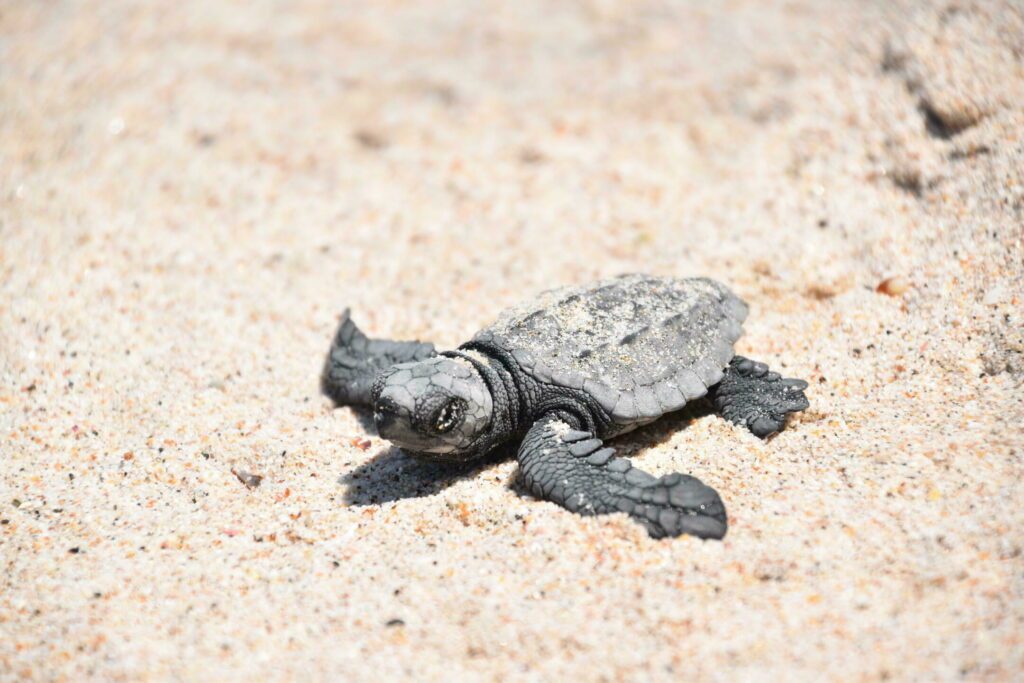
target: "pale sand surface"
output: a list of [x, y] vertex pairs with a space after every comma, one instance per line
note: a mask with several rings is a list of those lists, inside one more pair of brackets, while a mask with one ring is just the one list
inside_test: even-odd
[[[1019, 3], [968, 3], [537, 3], [3, 3], [0, 16], [0, 680], [274, 679], [733, 680], [1015, 679], [1024, 676], [1024, 435], [1024, 257], [1024, 26]], [[811, 408], [768, 443], [700, 412], [673, 416], [619, 443], [646, 470], [692, 472], [722, 493], [732, 522], [725, 542], [654, 541], [624, 516], [585, 519], [517, 492], [511, 460], [460, 473], [414, 462], [379, 440], [365, 419], [318, 393], [319, 369], [340, 310], [348, 304], [369, 333], [457, 345], [508, 305], [543, 289], [629, 271], [717, 277], [746, 299], [752, 311], [738, 350], [811, 383]], [[232, 469], [263, 475], [262, 486], [247, 490]]]

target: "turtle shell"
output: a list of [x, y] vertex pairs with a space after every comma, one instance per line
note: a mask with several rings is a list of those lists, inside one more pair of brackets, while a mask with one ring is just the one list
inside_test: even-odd
[[709, 388], [721, 380], [748, 311], [747, 305], [723, 285], [707, 278], [676, 279], [641, 275], [627, 275], [578, 287], [549, 290], [533, 300], [505, 311], [496, 322], [477, 333], [472, 341], [499, 345], [514, 356], [521, 367], [538, 381], [583, 390], [593, 396], [619, 426], [648, 422], [706, 394]]

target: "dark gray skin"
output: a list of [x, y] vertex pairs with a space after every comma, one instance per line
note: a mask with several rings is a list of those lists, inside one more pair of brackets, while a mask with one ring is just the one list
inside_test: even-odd
[[719, 494], [691, 476], [676, 473], [656, 478], [618, 457], [603, 442], [706, 396], [721, 416], [763, 438], [783, 429], [787, 414], [807, 409], [806, 381], [783, 378], [765, 365], [734, 355], [733, 346], [747, 312], [746, 305], [722, 284], [702, 278], [679, 279], [629, 275], [576, 288], [551, 291], [509, 311], [456, 350], [439, 353], [428, 343], [367, 339], [345, 312], [329, 353], [322, 378], [324, 391], [340, 405], [372, 406], [379, 435], [418, 457], [461, 462], [483, 457], [505, 442], [519, 441], [520, 479], [533, 494], [585, 515], [625, 512], [643, 524], [653, 537], [689, 535], [719, 539], [727, 532], [727, 516]]

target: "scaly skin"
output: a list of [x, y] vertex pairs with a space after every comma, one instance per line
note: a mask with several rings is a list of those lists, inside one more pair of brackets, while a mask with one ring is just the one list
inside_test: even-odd
[[809, 386], [805, 380], [783, 378], [777, 373], [769, 371], [767, 365], [737, 355], [731, 360], [722, 380], [709, 391], [709, 397], [720, 415], [731, 422], [747, 427], [754, 435], [764, 438], [784, 428], [787, 413], [806, 410], [810, 406], [803, 392]]
[[644, 525], [653, 538], [688, 534], [703, 538], [721, 539], [728, 529], [726, 511], [718, 494], [694, 477], [676, 473], [657, 478], [633, 466], [628, 459], [614, 457], [614, 448], [608, 448], [590, 432], [574, 430], [558, 416], [548, 416], [536, 422], [526, 435], [518, 454], [522, 481], [534, 495], [551, 501], [579, 514], [590, 515], [625, 512]]

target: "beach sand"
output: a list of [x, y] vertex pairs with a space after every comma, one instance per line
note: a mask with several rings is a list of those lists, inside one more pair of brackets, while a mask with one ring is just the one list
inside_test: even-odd
[[[1018, 3], [613, 2], [5, 3], [0, 23], [0, 680], [1008, 680], [1024, 676], [1024, 246], [1024, 16]], [[378, 438], [367, 415], [332, 406], [317, 385], [325, 350], [344, 306], [371, 335], [458, 345], [508, 306], [548, 288], [634, 271], [720, 278], [752, 308], [738, 351], [810, 383], [811, 408], [766, 442], [699, 409], [671, 416], [616, 443], [648, 472], [690, 472], [721, 492], [732, 523], [725, 541], [654, 540], [624, 515], [584, 519], [517, 489], [514, 459], [459, 470], [413, 461]]]

